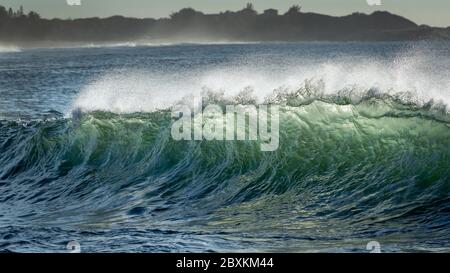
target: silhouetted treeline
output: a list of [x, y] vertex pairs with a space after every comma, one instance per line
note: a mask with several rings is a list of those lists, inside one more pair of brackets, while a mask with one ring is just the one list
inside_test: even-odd
[[228, 11], [217, 14], [205, 14], [190, 8], [183, 9], [170, 15], [170, 18], [157, 19], [140, 19], [117, 16], [102, 19], [98, 18], [73, 19], [43, 19], [34, 11], [25, 14], [22, 7], [17, 12], [0, 6], [0, 42], [37, 45], [44, 43], [63, 42], [67, 43], [76, 42], [119, 42], [140, 40], [145, 41], [174, 41], [181, 42], [214, 41], [315, 41], [396, 40], [434, 39], [450, 39], [450, 29], [419, 26], [406, 18], [386, 12], [377, 11], [371, 14], [354, 13], [347, 16], [337, 17], [312, 13], [304, 13], [299, 6], [293, 6], [283, 14], [278, 14], [277, 10], [269, 9], [260, 14], [256, 12], [252, 5], [248, 4], [244, 9], [234, 12]]

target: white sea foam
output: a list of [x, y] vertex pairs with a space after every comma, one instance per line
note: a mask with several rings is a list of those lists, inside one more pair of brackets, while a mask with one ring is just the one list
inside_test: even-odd
[[207, 42], [195, 41], [191, 42], [187, 41], [179, 42], [161, 42], [155, 41], [151, 42], [145, 41], [134, 41], [132, 42], [101, 42], [97, 43], [77, 44], [66, 44], [54, 46], [48, 46], [42, 48], [48, 48], [52, 49], [57, 48], [120, 48], [148, 47], [163, 47], [167, 46], [188, 45], [228, 45], [251, 44], [256, 44], [256, 42], [250, 42], [228, 41]]
[[21, 52], [21, 49], [19, 47], [7, 45], [1, 45], [0, 43], [0, 53], [2, 53]]
[[127, 42], [123, 43], [101, 43], [97, 44], [95, 43], [91, 43], [79, 46], [82, 48], [99, 48], [118, 47], [136, 47], [137, 45], [137, 43], [131, 42]]
[[119, 74], [115, 73], [105, 75], [84, 88], [74, 103], [72, 108], [87, 111], [97, 110], [121, 113], [142, 112], [150, 112], [169, 107], [188, 96], [200, 96], [205, 89], [217, 93], [223, 93], [225, 97], [234, 97], [244, 90], [254, 90], [253, 95], [261, 102], [279, 88], [293, 91], [305, 85], [305, 81], [321, 83], [323, 87], [323, 94], [333, 94], [343, 90], [351, 90], [362, 93], [368, 90], [375, 90], [381, 93], [394, 94], [408, 92], [413, 95], [417, 104], [431, 102], [450, 105], [450, 79], [447, 74], [449, 70], [442, 71], [433, 65], [433, 60], [418, 54], [410, 54], [398, 58], [393, 62], [387, 62], [374, 59], [333, 60], [317, 63], [313, 61], [302, 65], [285, 64], [288, 68], [279, 70], [280, 64], [266, 65], [249, 64], [245, 62], [211, 69], [180, 72], [175, 75], [142, 71], [131, 71]]

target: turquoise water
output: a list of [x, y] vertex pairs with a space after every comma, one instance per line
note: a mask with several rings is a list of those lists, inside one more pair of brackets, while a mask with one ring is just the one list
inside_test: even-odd
[[[383, 252], [449, 251], [450, 245], [450, 123], [447, 104], [450, 97], [449, 61], [450, 49], [449, 44], [359, 43], [301, 43], [295, 44], [179, 45], [179, 46], [40, 49], [0, 53], [0, 250], [5, 251], [30, 252], [65, 252], [68, 241], [79, 241], [83, 252], [202, 252], [206, 251], [341, 252], [366, 252], [367, 242], [379, 241]], [[168, 108], [189, 95], [202, 95], [205, 103], [232, 104], [275, 104], [280, 106], [280, 146], [275, 152], [262, 152], [257, 141], [175, 141], [169, 134], [173, 120]]]

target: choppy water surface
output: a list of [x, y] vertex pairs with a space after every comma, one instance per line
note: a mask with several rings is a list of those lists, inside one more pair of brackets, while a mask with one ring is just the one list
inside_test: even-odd
[[[152, 47], [128, 47], [7, 50], [0, 52], [0, 250], [23, 252], [65, 252], [68, 241], [78, 241], [85, 252], [157, 252], [248, 251], [364, 252], [369, 241], [377, 240], [384, 251], [448, 251], [450, 246], [450, 124], [448, 104], [450, 100], [450, 45], [445, 43], [305, 43], [282, 44], [188, 45]], [[262, 152], [256, 141], [174, 141], [170, 133], [172, 119], [168, 108], [189, 95], [203, 95], [205, 103], [236, 104], [267, 103], [280, 105], [280, 147], [275, 152]]]

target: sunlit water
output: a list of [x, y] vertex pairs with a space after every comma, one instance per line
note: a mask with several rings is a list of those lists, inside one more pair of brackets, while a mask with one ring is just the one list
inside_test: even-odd
[[[247, 251], [364, 252], [369, 241], [378, 241], [383, 251], [448, 251], [450, 246], [450, 124], [448, 104], [450, 100], [450, 45], [446, 43], [290, 43], [279, 44], [192, 45], [141, 47], [125, 47], [7, 50], [0, 53], [0, 250], [23, 252], [65, 252], [68, 241], [79, 241], [83, 252], [158, 252]], [[275, 152], [262, 152], [256, 141], [175, 141], [169, 133], [173, 119], [167, 109], [191, 95], [203, 96], [205, 103], [234, 104], [268, 103], [280, 105], [280, 147]]]

